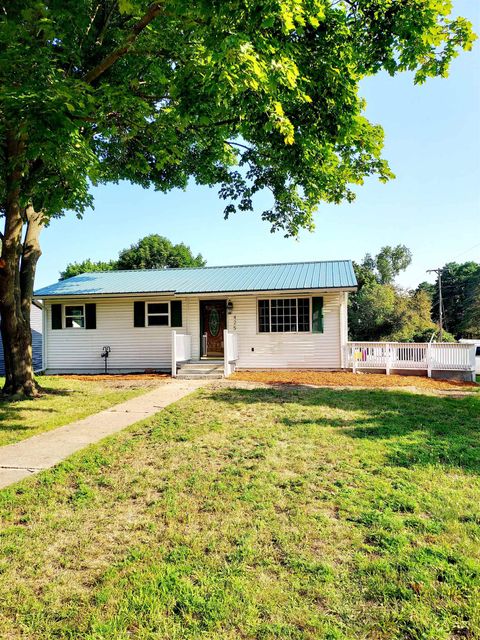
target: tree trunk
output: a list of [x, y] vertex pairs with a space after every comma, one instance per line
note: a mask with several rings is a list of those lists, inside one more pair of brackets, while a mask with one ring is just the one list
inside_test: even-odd
[[[30, 318], [30, 309], [36, 265], [40, 255], [39, 236], [43, 223], [41, 214], [34, 211], [32, 206], [22, 209], [20, 195], [21, 181], [23, 173], [22, 163], [24, 147], [24, 140], [10, 133], [7, 137], [6, 149], [9, 161], [9, 169], [6, 182], [7, 186], [5, 213], [5, 226], [2, 241], [0, 268], [0, 307], [1, 329], [6, 373], [3, 394], [33, 396], [37, 394], [38, 388], [33, 375]], [[26, 228], [24, 241], [22, 242], [25, 224]]]

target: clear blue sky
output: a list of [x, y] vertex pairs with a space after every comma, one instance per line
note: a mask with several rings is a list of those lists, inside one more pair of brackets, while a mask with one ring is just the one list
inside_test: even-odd
[[[39, 263], [36, 282], [37, 287], [53, 283], [67, 263], [88, 258], [95, 260], [115, 258], [119, 252], [149, 233], [160, 233], [175, 242], [183, 241], [205, 256], [209, 265], [352, 258], [359, 261], [367, 251], [374, 254], [384, 245], [406, 244], [413, 252], [413, 263], [398, 281], [403, 286], [412, 287], [427, 278], [426, 269], [441, 266], [451, 260], [480, 260], [480, 43], [477, 39], [472, 52], [461, 54], [453, 63], [449, 78], [430, 80], [422, 86], [414, 86], [409, 73], [393, 78], [383, 74], [363, 81], [361, 92], [368, 102], [367, 117], [385, 128], [385, 154], [397, 178], [385, 185], [372, 179], [360, 188], [355, 203], [332, 206], [321, 205], [316, 216], [315, 233], [303, 232], [297, 240], [270, 234], [269, 226], [254, 214], [239, 214], [227, 221], [223, 221], [224, 202], [219, 199], [215, 190], [191, 185], [185, 192], [177, 190], [166, 195], [127, 184], [105, 186], [94, 190], [95, 208], [80, 221], [70, 214], [52, 224], [44, 233], [42, 241], [43, 255]], [[455, 12], [473, 21], [476, 33], [480, 35], [480, 3], [476, 0], [456, 0]]]

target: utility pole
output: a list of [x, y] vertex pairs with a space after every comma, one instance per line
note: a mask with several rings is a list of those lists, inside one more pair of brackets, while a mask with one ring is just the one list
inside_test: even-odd
[[428, 274], [433, 272], [437, 274], [438, 281], [439, 295], [439, 341], [442, 342], [443, 338], [443, 307], [442, 284], [442, 267], [437, 269], [433, 269], [427, 270]]

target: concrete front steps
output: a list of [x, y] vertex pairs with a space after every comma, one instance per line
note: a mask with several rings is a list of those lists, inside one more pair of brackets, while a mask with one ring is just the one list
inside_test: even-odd
[[220, 360], [200, 360], [198, 361], [191, 361], [180, 364], [177, 373], [177, 379], [191, 380], [200, 379], [222, 379], [224, 376], [224, 363]]

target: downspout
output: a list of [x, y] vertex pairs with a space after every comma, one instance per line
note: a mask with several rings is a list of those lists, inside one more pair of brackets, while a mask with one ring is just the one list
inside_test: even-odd
[[42, 300], [42, 371], [45, 371], [47, 368], [47, 325], [48, 327], [47, 318], [47, 305]]
[[341, 369], [345, 369], [345, 354], [346, 344], [348, 337], [348, 292], [343, 292], [341, 305], [340, 308], [340, 351]]

